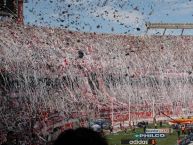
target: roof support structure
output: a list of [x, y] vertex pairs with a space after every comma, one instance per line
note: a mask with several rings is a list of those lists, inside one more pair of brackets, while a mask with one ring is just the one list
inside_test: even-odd
[[169, 29], [182, 29], [181, 35], [183, 35], [184, 29], [193, 29], [193, 23], [152, 23], [148, 22], [147, 24], [146, 22], [147, 33], [149, 29], [164, 29], [163, 35], [165, 35], [166, 30]]

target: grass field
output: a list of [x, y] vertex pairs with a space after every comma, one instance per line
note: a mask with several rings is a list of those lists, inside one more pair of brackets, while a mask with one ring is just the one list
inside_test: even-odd
[[[127, 130], [126, 134], [125, 132], [120, 132], [109, 135], [106, 136], [106, 137], [108, 141], [109, 145], [121, 145], [121, 139], [131, 139], [138, 140], [135, 138], [135, 134], [139, 133], [143, 133], [143, 129], [139, 128], [137, 128], [135, 133], [130, 130]], [[177, 143], [177, 134], [175, 130], [174, 131], [172, 134], [168, 134], [167, 133], [166, 138], [164, 138], [156, 139], [157, 143], [156, 145], [176, 145]], [[170, 126], [166, 124], [164, 124], [163, 128], [166, 128]], [[151, 124], [148, 128], [152, 128]]]

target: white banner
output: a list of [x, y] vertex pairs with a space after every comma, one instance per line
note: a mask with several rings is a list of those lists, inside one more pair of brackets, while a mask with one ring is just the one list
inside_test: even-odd
[[173, 129], [169, 128], [163, 128], [161, 129], [146, 129], [146, 133], [172, 133], [173, 131]]

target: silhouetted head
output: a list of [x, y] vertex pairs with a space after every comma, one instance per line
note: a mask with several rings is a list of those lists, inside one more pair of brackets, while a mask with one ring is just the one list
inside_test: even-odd
[[55, 141], [54, 145], [108, 145], [106, 139], [103, 137], [102, 137], [100, 133], [96, 132], [91, 129], [85, 128], [79, 128], [75, 130], [71, 129], [67, 130], [60, 134], [56, 141]]

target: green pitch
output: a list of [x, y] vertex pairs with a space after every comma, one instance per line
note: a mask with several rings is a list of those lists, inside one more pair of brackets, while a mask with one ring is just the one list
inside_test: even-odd
[[[106, 136], [106, 137], [108, 141], [109, 145], [121, 145], [121, 139], [131, 139], [136, 140], [137, 138], [135, 136], [136, 134], [143, 133], [143, 129], [139, 128], [137, 128], [135, 132], [130, 131], [132, 130], [127, 130], [126, 134], [125, 132], [122, 132], [116, 133], [109, 135]], [[177, 134], [175, 130], [174, 131], [172, 134], [167, 134], [165, 138], [156, 139], [157, 143], [157, 145], [176, 145], [177, 143]], [[163, 127], [164, 128], [168, 127], [170, 126], [165, 124]], [[152, 128], [151, 126], [147, 128]]]

